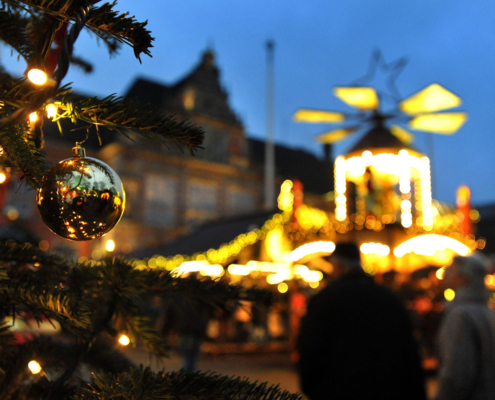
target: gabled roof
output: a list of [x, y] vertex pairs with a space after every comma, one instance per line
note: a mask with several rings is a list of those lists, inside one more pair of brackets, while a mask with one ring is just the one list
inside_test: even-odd
[[129, 256], [139, 258], [151, 257], [154, 254], [159, 254], [165, 256], [172, 256], [178, 254], [192, 254], [198, 252], [204, 252], [212, 248], [219, 248], [223, 243], [227, 243], [237, 236], [250, 231], [256, 228], [261, 228], [266, 221], [276, 212], [276, 210], [263, 212], [237, 217], [230, 219], [215, 221], [205, 225], [190, 234], [178, 238], [173, 242], [164, 246], [155, 247], [151, 249], [145, 249], [137, 251]]
[[[223, 122], [242, 127], [242, 123], [231, 108], [228, 102], [228, 95], [221, 85], [220, 80], [220, 72], [215, 63], [214, 53], [208, 50], [204, 52], [199, 63], [193, 69], [190, 73], [173, 85], [169, 86], [160, 83], [154, 82], [146, 78], [138, 78], [133, 84], [125, 96], [126, 99], [135, 99], [142, 103], [147, 103], [160, 108], [164, 108], [169, 112], [182, 112], [201, 115], [214, 118]], [[188, 90], [194, 91], [194, 107], [190, 110], [186, 110], [183, 103], [183, 97]]]
[[392, 134], [388, 128], [382, 125], [378, 125], [369, 130], [346, 154], [368, 150], [389, 148], [398, 150], [399, 151], [403, 149], [410, 150], [415, 152], [419, 151], [412, 146], [405, 144]]

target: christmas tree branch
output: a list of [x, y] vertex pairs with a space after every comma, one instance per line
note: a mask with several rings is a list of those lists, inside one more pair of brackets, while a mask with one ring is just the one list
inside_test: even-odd
[[26, 28], [29, 22], [29, 20], [24, 16], [18, 13], [12, 13], [4, 10], [0, 10], [0, 25], [3, 29], [0, 29], [0, 40], [11, 47], [16, 51], [28, 62], [32, 57], [33, 53], [33, 49], [29, 39], [28, 33]]
[[[80, 331], [87, 328], [90, 324], [90, 319], [91, 311], [87, 308], [75, 303], [68, 294], [57, 291], [50, 293], [45, 291], [45, 293], [37, 293], [36, 288], [15, 288], [4, 293], [10, 301], [16, 305], [15, 311], [21, 310], [24, 314], [27, 310], [33, 318], [39, 318], [39, 316], [44, 316], [50, 319], [53, 318], [64, 324], [67, 327], [72, 327]], [[5, 302], [1, 307], [5, 307]]]
[[[92, 5], [86, 24], [89, 29], [106, 43], [111, 52], [115, 51], [116, 47], [116, 42], [126, 44], [132, 47], [136, 57], [141, 62], [140, 55], [144, 54], [151, 57], [150, 49], [154, 40], [150, 31], [146, 28], [147, 22], [137, 22], [133, 16], [128, 16], [128, 12], [120, 14], [112, 9], [118, 2], [106, 3], [98, 7], [93, 6], [101, 0], [92, 0], [88, 2]], [[8, 0], [2, 0], [6, 3], [16, 6], [20, 2], [33, 9], [44, 12], [57, 18], [62, 21], [74, 21], [76, 13], [81, 4], [81, 0], [24, 0], [20, 1]]]
[[25, 140], [27, 131], [20, 126], [13, 126], [4, 129], [0, 129], [0, 143], [6, 155], [19, 171], [37, 188], [41, 188], [41, 183], [48, 170], [45, 160], [33, 142]]
[[132, 369], [130, 373], [114, 375], [106, 374], [94, 374], [93, 384], [89, 387], [82, 389], [79, 400], [126, 399], [158, 400], [167, 398], [178, 399], [213, 400], [256, 400], [260, 399], [267, 400], [303, 400], [302, 396], [284, 391], [274, 385], [270, 386], [266, 383], [252, 383], [245, 379], [223, 376], [212, 373], [195, 373], [173, 372], [166, 373], [162, 371], [155, 373], [149, 367], [138, 369]]
[[200, 147], [204, 138], [204, 133], [201, 128], [184, 121], [178, 122], [172, 116], [168, 116], [147, 105], [139, 105], [134, 102], [123, 102], [121, 98], [111, 95], [103, 99], [99, 99], [95, 97], [86, 98], [81, 96], [68, 95], [61, 98], [58, 104], [62, 112], [54, 121], [61, 118], [70, 118], [74, 120], [81, 120], [85, 122], [123, 133], [127, 130], [131, 130], [148, 139], [157, 140], [166, 145], [167, 140], [175, 144], [179, 147], [185, 146], [192, 152]]

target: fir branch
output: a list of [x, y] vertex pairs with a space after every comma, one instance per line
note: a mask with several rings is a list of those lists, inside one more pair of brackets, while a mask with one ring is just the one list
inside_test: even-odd
[[[70, 267], [70, 263], [66, 258], [55, 253], [44, 251], [28, 243], [24, 244], [10, 243], [0, 243], [0, 264], [15, 262], [16, 264], [23, 263], [31, 264], [38, 263], [40, 267], [46, 266], [48, 271], [52, 271], [55, 267], [56, 269], [55, 273], [60, 280], [60, 269], [67, 271]], [[45, 271], [42, 268], [41, 271]]]
[[277, 385], [260, 384], [256, 382], [252, 383], [247, 379], [235, 378], [209, 373], [159, 372], [155, 373], [149, 367], [145, 368], [141, 365], [140, 369], [131, 369], [130, 373], [114, 375], [104, 374], [94, 374], [94, 380], [93, 384], [82, 390], [79, 399], [84, 400], [104, 400], [108, 399], [121, 400], [129, 400], [133, 399], [148, 400], [179, 399], [210, 400], [303, 400], [302, 396], [281, 390]]
[[91, 310], [88, 308], [76, 303], [68, 294], [57, 290], [49, 291], [45, 288], [44, 293], [40, 293], [34, 288], [17, 288], [6, 293], [9, 299], [15, 304], [24, 306], [36, 316], [43, 315], [49, 318], [53, 318], [65, 324], [65, 326], [77, 329], [87, 329], [90, 325]]
[[56, 99], [60, 101], [59, 107], [62, 112], [56, 120], [62, 118], [70, 118], [74, 120], [81, 120], [96, 125], [101, 125], [109, 129], [123, 133], [127, 130], [131, 130], [148, 139], [159, 141], [166, 145], [166, 140], [170, 141], [180, 147], [185, 146], [192, 152], [201, 147], [204, 137], [204, 133], [202, 129], [185, 121], [177, 122], [172, 116], [168, 116], [147, 105], [140, 105], [132, 101], [124, 101], [113, 94], [103, 99], [95, 97], [86, 98], [81, 96], [64, 96]]
[[186, 297], [195, 298], [208, 303], [214, 306], [222, 308], [235, 306], [239, 300], [243, 300], [259, 302], [270, 304], [272, 300], [271, 292], [266, 290], [254, 289], [246, 289], [239, 285], [231, 285], [221, 281], [208, 279], [204, 280], [200, 280], [193, 276], [183, 277], [179, 278], [165, 270], [150, 269], [146, 270], [148, 290], [154, 290], [156, 294], [163, 293], [167, 294], [172, 293], [176, 293]]
[[[150, 49], [154, 40], [150, 31], [146, 29], [147, 21], [143, 22], [137, 22], [133, 16], [128, 16], [128, 12], [120, 14], [112, 9], [118, 2], [106, 3], [98, 7], [93, 6], [101, 0], [92, 0], [89, 2], [92, 6], [86, 24], [89, 29], [106, 43], [110, 51], [115, 51], [115, 42], [123, 43], [131, 46], [137, 59], [141, 62], [140, 55], [144, 54], [151, 57]], [[62, 21], [69, 21], [75, 19], [75, 15], [81, 2], [80, 0], [24, 0], [20, 1], [8, 0], [4, 1], [15, 6], [20, 2], [38, 11], [42, 11], [55, 17]]]
[[149, 318], [136, 315], [132, 315], [126, 311], [117, 313], [119, 320], [123, 322], [126, 328], [126, 333], [130, 334], [132, 342], [135, 343], [137, 339], [141, 340], [151, 354], [156, 356], [159, 358], [168, 357], [171, 349], [166, 339], [158, 332], [156, 330]]
[[81, 69], [84, 73], [88, 74], [92, 72], [94, 68], [92, 64], [82, 58], [72, 55], [70, 58], [70, 63], [75, 66]]
[[17, 125], [8, 127], [0, 130], [0, 144], [3, 148], [7, 156], [20, 172], [37, 188], [41, 188], [41, 182], [48, 172], [48, 168], [46, 163], [40, 152], [36, 147], [34, 143], [24, 139], [27, 134], [27, 128], [22, 126]]
[[26, 28], [29, 22], [29, 20], [24, 16], [18, 13], [9, 12], [4, 10], [0, 10], [0, 25], [3, 29], [0, 29], [0, 41], [2, 41], [16, 51], [28, 62], [32, 58], [34, 49], [32, 48]]

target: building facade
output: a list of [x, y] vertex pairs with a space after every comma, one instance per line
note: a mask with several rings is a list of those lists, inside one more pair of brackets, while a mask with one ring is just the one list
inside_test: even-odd
[[[71, 256], [95, 258], [104, 256], [104, 243], [111, 238], [116, 242], [116, 254], [128, 254], [144, 248], [157, 248], [212, 221], [231, 220], [260, 212], [263, 204], [263, 143], [246, 137], [244, 126], [229, 105], [228, 95], [221, 85], [220, 74], [213, 52], [205, 51], [198, 64], [184, 78], [169, 86], [143, 78], [136, 79], [125, 96], [126, 100], [147, 104], [169, 115], [174, 114], [177, 120], [186, 120], [201, 127], [205, 131], [204, 149], [197, 151], [194, 157], [173, 147], [147, 140], [128, 132], [133, 141], [116, 132], [100, 129], [103, 146], [99, 146], [96, 135], [91, 135], [85, 145], [88, 156], [95, 157], [109, 164], [121, 178], [126, 192], [126, 209], [123, 217], [115, 229], [102, 238], [87, 242], [70, 242], [51, 233], [41, 220], [36, 209], [35, 192], [24, 185], [19, 188], [12, 182], [6, 205], [6, 212], [13, 210], [10, 218], [48, 243], [51, 249]], [[308, 184], [311, 191], [322, 193], [331, 189], [331, 167], [311, 154], [278, 146], [276, 150], [279, 163], [277, 186], [285, 179], [300, 179]], [[68, 121], [63, 121], [64, 137], [60, 135], [55, 124], [47, 120], [44, 127], [47, 159], [53, 165], [69, 157], [75, 142], [84, 140], [86, 129], [74, 130]], [[316, 188], [315, 182], [321, 183], [320, 188]]]

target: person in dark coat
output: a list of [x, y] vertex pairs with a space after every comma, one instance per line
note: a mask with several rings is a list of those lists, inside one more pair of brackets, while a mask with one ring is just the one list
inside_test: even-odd
[[313, 297], [308, 306], [307, 313], [302, 322], [297, 344], [300, 357], [299, 366], [301, 389], [312, 400], [352, 400], [356, 399], [407, 400], [426, 400], [424, 378], [417, 347], [412, 335], [411, 325], [404, 307], [399, 298], [387, 289], [376, 284], [371, 277], [365, 274], [360, 265], [360, 252], [354, 243], [339, 243], [329, 259], [334, 268], [333, 275], [335, 280]]
[[201, 346], [206, 336], [208, 323], [213, 314], [213, 309], [211, 305], [197, 298], [184, 299], [179, 310], [179, 315], [177, 323], [177, 330], [179, 337], [179, 345], [178, 349], [182, 359], [182, 367], [186, 372], [190, 372], [196, 369], [197, 363], [199, 359]]

